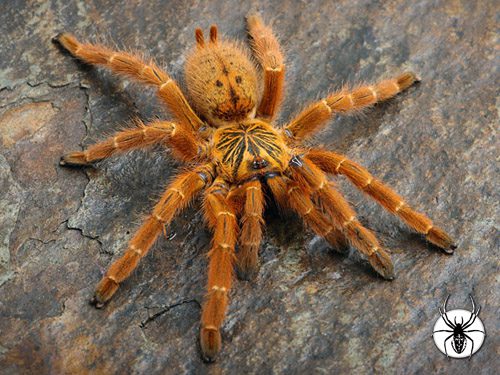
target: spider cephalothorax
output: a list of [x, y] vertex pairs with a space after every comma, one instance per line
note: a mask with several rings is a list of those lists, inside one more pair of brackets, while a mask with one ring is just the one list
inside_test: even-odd
[[61, 159], [61, 165], [86, 165], [129, 150], [159, 144], [167, 145], [177, 159], [190, 163], [192, 169], [179, 175], [167, 188], [149, 216], [131, 239], [124, 255], [112, 264], [96, 288], [93, 302], [98, 308], [109, 300], [146, 254], [156, 239], [179, 211], [188, 205], [198, 193], [204, 192], [203, 207], [206, 220], [214, 235], [209, 261], [207, 296], [203, 307], [200, 338], [204, 359], [213, 360], [221, 348], [220, 330], [228, 303], [228, 294], [232, 284], [234, 262], [242, 278], [253, 278], [258, 270], [258, 252], [262, 236], [265, 186], [277, 203], [296, 212], [310, 228], [337, 248], [349, 242], [361, 252], [379, 274], [388, 279], [393, 279], [393, 266], [389, 256], [372, 232], [362, 226], [353, 210], [326, 175], [344, 175], [356, 186], [433, 243], [450, 253], [456, 248], [451, 238], [424, 215], [415, 211], [399, 196], [360, 166], [343, 155], [320, 149], [302, 148], [302, 141], [324, 127], [334, 115], [358, 110], [394, 96], [414, 83], [416, 77], [410, 72], [374, 85], [340, 90], [309, 106], [284, 126], [276, 126], [273, 122], [282, 101], [285, 66], [279, 45], [270, 28], [256, 15], [247, 19], [254, 54], [262, 70], [262, 85], [259, 85], [259, 74], [244, 48], [231, 41], [219, 41], [215, 25], [210, 28], [210, 40], [206, 43], [201, 29], [195, 30], [196, 45], [187, 60], [185, 72], [189, 96], [189, 102], [174, 80], [152, 61], [145, 61], [133, 54], [111, 50], [99, 45], [79, 43], [71, 34], [60, 34], [55, 39], [74, 56], [87, 63], [106, 66], [114, 72], [156, 87], [159, 95], [173, 116], [175, 121], [157, 121], [118, 133], [114, 136], [83, 151], [66, 154]]
[[287, 147], [279, 133], [271, 125], [259, 120], [254, 119], [234, 123], [232, 125], [217, 129], [213, 137], [213, 150], [212, 154], [221, 174], [226, 181], [237, 184], [258, 176], [264, 175], [270, 172], [275, 172], [280, 173], [284, 172], [291, 157]]

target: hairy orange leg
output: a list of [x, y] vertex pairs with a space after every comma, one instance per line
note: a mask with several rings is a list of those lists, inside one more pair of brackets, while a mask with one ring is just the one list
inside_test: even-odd
[[[329, 242], [333, 249], [337, 251], [342, 253], [349, 249], [349, 242], [342, 231], [338, 229], [332, 219], [328, 214], [328, 210], [325, 209], [322, 201], [316, 196], [312, 195], [310, 199], [318, 213], [317, 215], [322, 226], [319, 229], [326, 234], [321, 234], [321, 232], [316, 231], [319, 235], [323, 237]], [[307, 194], [307, 189], [304, 189], [304, 194]]]
[[258, 270], [258, 252], [262, 238], [263, 214], [265, 201], [261, 183], [257, 179], [246, 183], [241, 187], [245, 193], [245, 201], [243, 209], [243, 213], [241, 219], [241, 231], [239, 239], [239, 245], [237, 255], [237, 267], [240, 278], [247, 280], [253, 279], [256, 275]]
[[194, 113], [176, 82], [165, 72], [161, 69], [152, 61], [146, 62], [138, 56], [126, 52], [114, 51], [104, 46], [95, 44], [81, 43], [72, 35], [68, 33], [63, 33], [56, 36], [55, 40], [75, 57], [87, 63], [97, 65], [105, 66], [115, 73], [124, 75], [137, 81], [147, 84], [155, 85], [158, 89], [158, 94], [178, 121], [191, 129], [196, 131], [203, 125], [203, 121]]
[[317, 132], [337, 113], [347, 113], [363, 109], [378, 102], [391, 98], [412, 85], [416, 80], [415, 75], [410, 72], [406, 72], [395, 78], [382, 81], [373, 85], [359, 87], [351, 91], [344, 89], [338, 92], [334, 93], [319, 101], [310, 105], [296, 116], [284, 129], [285, 134], [291, 142], [299, 142]]
[[384, 208], [404, 221], [410, 227], [419, 233], [424, 234], [427, 240], [441, 248], [448, 253], [452, 253], [456, 247], [455, 243], [448, 234], [438, 227], [425, 215], [414, 210], [396, 193], [391, 189], [375, 178], [363, 167], [347, 158], [346, 156], [325, 150], [313, 149], [308, 152], [306, 156], [311, 161], [320, 168], [327, 173], [345, 175], [355, 186], [378, 202]]
[[60, 165], [88, 165], [94, 162], [134, 149], [144, 148], [158, 144], [169, 146], [172, 150], [175, 157], [183, 161], [187, 161], [195, 159], [199, 154], [202, 148], [202, 144], [195, 139], [191, 131], [187, 130], [181, 125], [170, 122], [162, 121], [157, 121], [145, 126], [142, 122], [138, 122], [138, 128], [127, 129], [117, 133], [112, 137], [104, 141], [93, 145], [83, 151], [69, 153], [61, 157]]
[[[285, 204], [294, 210], [315, 233], [324, 238], [330, 243], [335, 250], [341, 250], [346, 247], [346, 239], [343, 233], [335, 227], [330, 218], [319, 209], [311, 199], [310, 194], [304, 189], [300, 188], [299, 184], [290, 180], [286, 177], [282, 176], [277, 176], [266, 181], [277, 201], [282, 205]], [[282, 203], [279, 202], [281, 199]]]
[[228, 303], [228, 296], [233, 280], [233, 271], [235, 256], [235, 246], [237, 239], [238, 226], [235, 211], [226, 199], [228, 190], [228, 186], [222, 178], [218, 177], [207, 191], [204, 200], [204, 210], [206, 219], [210, 227], [214, 231], [212, 246], [208, 254], [209, 258], [209, 264], [207, 290], [207, 295], [202, 311], [200, 337], [200, 345], [204, 358], [209, 361], [213, 361], [221, 348], [221, 341], [220, 328], [224, 319]]
[[116, 261], [110, 266], [105, 275], [97, 286], [93, 300], [96, 307], [100, 307], [111, 298], [118, 289], [121, 282], [128, 278], [139, 262], [147, 253], [156, 240], [159, 234], [164, 230], [164, 226], [169, 224], [177, 213], [189, 204], [195, 195], [208, 184], [213, 180], [213, 167], [210, 165], [205, 165], [180, 175], [170, 184], [150, 215], [141, 226], [130, 241], [128, 247], [123, 256]]
[[278, 112], [283, 98], [285, 71], [284, 59], [278, 42], [272, 31], [271, 27], [264, 24], [260, 16], [256, 15], [252, 15], [247, 18], [248, 27], [248, 31], [251, 38], [251, 43], [254, 53], [264, 72], [264, 90], [262, 98], [257, 111], [257, 115], [266, 119], [272, 120]]
[[289, 195], [296, 194], [303, 194], [300, 189], [305, 189], [316, 195], [321, 199], [328, 214], [331, 217], [336, 228], [342, 231], [345, 236], [359, 251], [365, 255], [372, 266], [380, 275], [387, 279], [392, 279], [394, 275], [393, 265], [389, 255], [382, 247], [373, 233], [361, 225], [356, 216], [355, 212], [342, 195], [333, 187], [333, 183], [328, 181], [326, 177], [322, 171], [310, 161], [306, 159], [300, 160], [295, 156], [290, 163], [290, 168], [292, 172], [292, 178], [298, 184], [289, 186]]

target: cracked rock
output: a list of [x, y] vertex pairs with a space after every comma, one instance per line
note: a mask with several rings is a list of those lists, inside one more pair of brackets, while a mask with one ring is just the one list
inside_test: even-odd
[[[65, 4], [49, 0], [14, 6], [7, 1], [0, 4], [0, 262], [0, 367], [2, 374], [58, 374], [91, 373], [119, 374], [236, 373], [495, 373], [498, 363], [500, 299], [498, 283], [498, 142], [496, 136], [498, 122], [497, 83], [496, 1], [352, 1], [274, 2], [255, 0], [238, 5], [222, 1], [98, 3], [78, 1]], [[75, 61], [52, 45], [51, 38], [61, 31], [71, 31], [81, 39], [106, 41], [109, 45], [144, 51], [181, 82], [185, 57], [194, 42], [194, 28], [218, 24], [220, 35], [245, 40], [244, 17], [257, 8], [271, 24], [285, 47], [287, 67], [286, 99], [278, 123], [283, 124], [308, 103], [347, 83], [372, 82], [410, 69], [416, 72], [422, 81], [401, 95], [357, 116], [338, 116], [312, 143], [344, 153], [370, 170], [456, 238], [459, 246], [453, 256], [444, 255], [339, 177], [338, 184], [358, 213], [362, 223], [375, 231], [394, 259], [396, 278], [392, 283], [381, 279], [352, 250], [339, 255], [305, 229], [296, 217], [268, 205], [260, 271], [254, 282], [235, 281], [227, 318], [222, 328], [223, 349], [218, 362], [207, 366], [200, 358], [197, 339], [210, 241], [197, 201], [177, 218], [104, 310], [97, 310], [88, 304], [97, 283], [111, 262], [119, 257], [141, 221], [179, 167], [163, 149], [133, 152], [82, 170], [59, 167], [60, 155], [86, 146], [122, 128], [136, 115], [145, 121], [167, 117], [153, 91]], [[488, 333], [483, 348], [469, 361], [447, 360], [433, 345], [431, 334], [439, 306], [450, 293], [449, 307], [467, 308], [469, 292], [482, 307], [480, 315]]]

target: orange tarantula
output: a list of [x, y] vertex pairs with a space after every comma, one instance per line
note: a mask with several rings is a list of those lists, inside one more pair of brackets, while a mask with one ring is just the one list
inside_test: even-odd
[[152, 61], [146, 61], [133, 54], [111, 50], [103, 46], [81, 43], [72, 35], [63, 32], [54, 39], [75, 57], [86, 63], [105, 66], [113, 72], [156, 87], [159, 96], [174, 117], [174, 121], [157, 121], [119, 132], [112, 137], [81, 152], [71, 152], [61, 157], [61, 166], [83, 166], [131, 150], [159, 144], [169, 147], [174, 157], [191, 165], [190, 170], [179, 175], [172, 181], [153, 210], [131, 239], [123, 256], [113, 263], [97, 286], [92, 303], [101, 308], [113, 295], [121, 284], [132, 272], [176, 214], [190, 203], [197, 194], [203, 193], [203, 210], [208, 225], [214, 233], [209, 258], [207, 293], [202, 312], [200, 336], [201, 350], [205, 360], [214, 360], [221, 348], [220, 330], [226, 312], [235, 264], [242, 278], [253, 278], [258, 268], [258, 249], [261, 241], [266, 190], [282, 206], [294, 210], [310, 228], [336, 248], [350, 243], [361, 252], [380, 275], [387, 279], [393, 279], [393, 265], [389, 256], [372, 232], [360, 223], [354, 211], [327, 175], [344, 175], [357, 187], [432, 243], [450, 254], [456, 247], [451, 238], [424, 215], [413, 210], [408, 203], [359, 165], [343, 155], [326, 150], [304, 148], [302, 142], [325, 126], [334, 115], [359, 110], [394, 96], [414, 83], [415, 75], [408, 72], [373, 85], [335, 92], [310, 105], [284, 126], [275, 126], [273, 122], [283, 98], [285, 64], [279, 44], [272, 31], [256, 14], [247, 19], [252, 49], [262, 71], [263, 84], [259, 82], [260, 74], [248, 54], [239, 44], [218, 38], [216, 25], [211, 27], [209, 39], [205, 40], [202, 29], [195, 30], [196, 45], [187, 59], [185, 72], [189, 101], [175, 81]]

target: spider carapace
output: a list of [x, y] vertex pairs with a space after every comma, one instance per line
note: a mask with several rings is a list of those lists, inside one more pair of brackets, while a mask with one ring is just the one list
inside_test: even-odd
[[195, 31], [196, 46], [186, 60], [185, 75], [188, 93], [188, 99], [173, 79], [153, 62], [131, 53], [112, 50], [100, 45], [81, 43], [69, 33], [60, 34], [54, 39], [64, 48], [83, 62], [105, 66], [113, 72], [156, 87], [158, 95], [173, 116], [173, 121], [154, 121], [148, 124], [138, 121], [137, 127], [119, 132], [109, 139], [91, 146], [87, 150], [68, 153], [61, 158], [61, 165], [72, 166], [90, 165], [97, 161], [135, 149], [161, 144], [168, 147], [175, 158], [189, 164], [189, 169], [179, 175], [170, 183], [150, 214], [132, 237], [124, 254], [112, 264], [97, 286], [92, 302], [99, 308], [109, 301], [124, 280], [128, 278], [159, 236], [181, 210], [191, 203], [198, 194], [203, 193], [203, 211], [207, 223], [214, 233], [209, 258], [207, 292], [201, 315], [200, 343], [203, 356], [206, 360], [213, 360], [221, 349], [221, 328], [227, 308], [235, 265], [241, 278], [251, 279], [258, 274], [258, 253], [263, 234], [264, 190], [282, 207], [295, 211], [314, 232], [323, 237], [335, 248], [351, 245], [358, 249], [380, 275], [387, 279], [393, 279], [393, 266], [390, 257], [373, 233], [360, 223], [354, 210], [340, 193], [328, 175], [344, 175], [357, 187], [432, 243], [451, 253], [455, 248], [452, 239], [426, 216], [413, 210], [405, 200], [373, 176], [364, 168], [343, 155], [323, 149], [304, 147], [302, 142], [323, 128], [335, 115], [357, 111], [394, 96], [415, 82], [415, 74], [407, 73], [370, 85], [341, 89], [308, 106], [286, 124], [278, 126], [274, 121], [283, 98], [285, 64], [279, 44], [270, 27], [264, 24], [259, 16], [254, 15], [247, 18], [250, 38], [257, 66], [244, 48], [235, 42], [219, 40], [215, 25], [210, 28], [210, 38], [206, 41], [200, 28]]
[[213, 156], [220, 174], [227, 181], [238, 184], [260, 176], [272, 176], [276, 173], [282, 173], [286, 168], [291, 157], [287, 151], [287, 147], [281, 138], [278, 132], [265, 122], [253, 119], [242, 121], [236, 124], [217, 129], [213, 137]]

